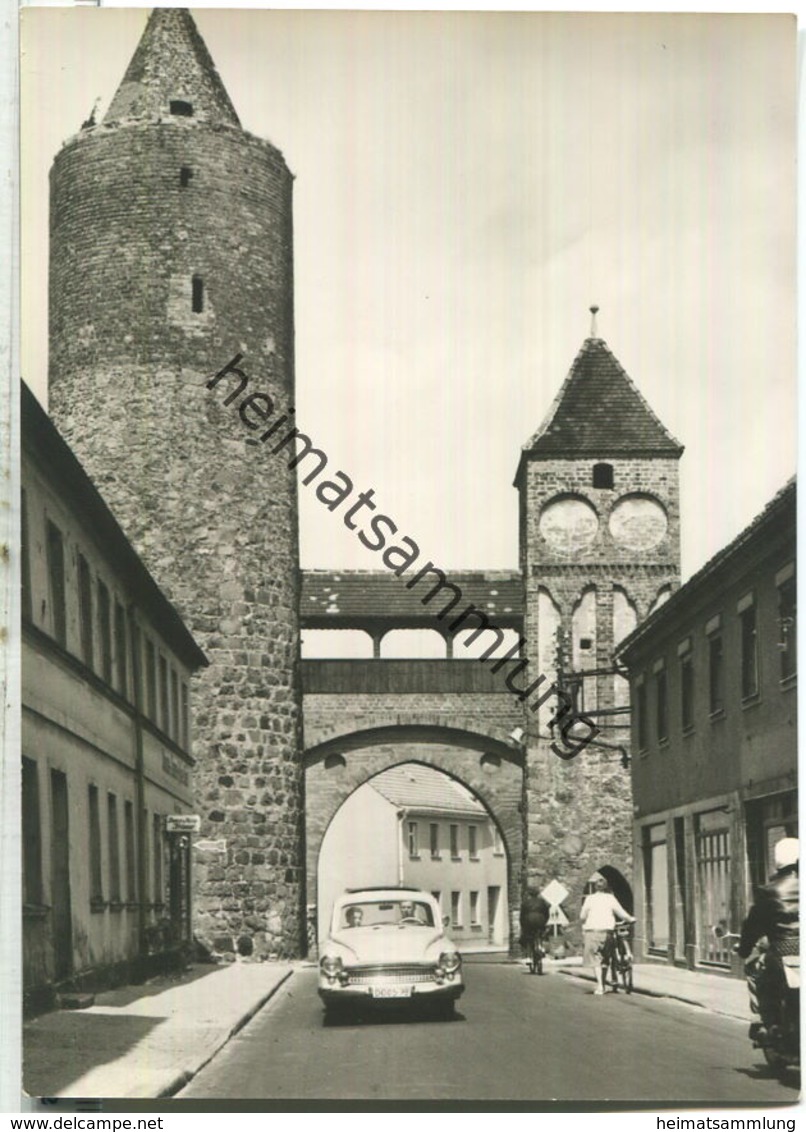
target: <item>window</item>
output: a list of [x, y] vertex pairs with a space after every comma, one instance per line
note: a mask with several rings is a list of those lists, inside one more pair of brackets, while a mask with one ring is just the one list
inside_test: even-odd
[[189, 689], [186, 682], [182, 682], [181, 689], [181, 734], [180, 743], [183, 748], [188, 750], [190, 746], [189, 705]]
[[118, 689], [122, 695], [126, 696], [127, 692], [127, 639], [125, 611], [121, 603], [115, 602], [115, 638], [117, 683]]
[[[796, 580], [794, 574], [794, 564], [787, 569], [792, 571], [789, 575], [780, 579], [778, 587], [778, 605], [779, 625], [780, 677], [783, 681], [794, 675], [797, 667], [797, 633], [796, 610]], [[780, 573], [786, 576], [787, 570]]]
[[98, 606], [101, 664], [101, 675], [106, 682], [111, 684], [112, 678], [112, 648], [111, 625], [110, 598], [109, 592], [105, 584], [99, 580], [98, 585]]
[[178, 677], [176, 672], [172, 667], [171, 672], [171, 699], [172, 735], [175, 741], [179, 742], [180, 735], [179, 696], [179, 690]]
[[168, 735], [170, 728], [169, 701], [168, 678], [168, 667], [166, 659], [160, 655], [159, 660], [160, 692], [160, 727]]
[[665, 823], [643, 828], [644, 874], [649, 948], [655, 950], [665, 950], [669, 944], [668, 883], [668, 861]]
[[115, 795], [109, 793], [108, 798], [108, 830], [109, 852], [109, 898], [111, 903], [120, 903], [121, 898], [120, 877], [120, 857], [117, 800]]
[[418, 856], [418, 822], [408, 822], [408, 848], [409, 856], [414, 858]]
[[192, 311], [195, 313], [202, 313], [204, 309], [204, 283], [200, 276], [194, 275], [192, 278]]
[[137, 898], [134, 817], [134, 808], [132, 802], [126, 801], [124, 807], [124, 825], [126, 856], [126, 898], [129, 903], [135, 902]]
[[479, 891], [470, 891], [469, 895], [470, 905], [470, 923], [472, 927], [479, 924]]
[[176, 116], [193, 116], [193, 105], [185, 100], [171, 100], [169, 105], [170, 113]]
[[451, 824], [449, 828], [450, 844], [450, 849], [451, 857], [455, 859], [459, 858], [459, 825]]
[[457, 891], [451, 891], [451, 918], [452, 926], [457, 927], [461, 927], [461, 892]]
[[186, 166], [182, 166], [180, 170], [180, 187], [185, 188], [189, 185], [193, 175], [192, 169]]
[[665, 665], [656, 669], [654, 675], [656, 720], [656, 734], [658, 742], [662, 742], [668, 739], [668, 713], [667, 680]]
[[28, 525], [26, 492], [22, 488], [21, 495], [21, 601], [23, 618], [31, 619], [32, 615], [31, 576], [30, 565], [30, 546]]
[[691, 730], [694, 725], [694, 681], [693, 660], [689, 645], [688, 649], [680, 655], [679, 661], [680, 669], [680, 709], [681, 727], [684, 732]]
[[52, 617], [53, 636], [62, 646], [66, 646], [66, 616], [65, 593], [64, 554], [62, 533], [56, 525], [48, 520], [47, 525], [47, 559]]
[[474, 825], [468, 825], [468, 839], [469, 855], [470, 859], [478, 859], [478, 850], [477, 827]]
[[87, 666], [92, 668], [94, 660], [93, 635], [92, 586], [89, 566], [83, 555], [79, 554], [78, 561], [79, 607], [81, 645], [82, 657]]
[[33, 905], [42, 904], [42, 861], [41, 838], [39, 785], [37, 763], [23, 756], [22, 761], [22, 827], [23, 849], [23, 900], [25, 904]]
[[504, 856], [504, 849], [503, 840], [500, 831], [496, 825], [493, 825], [493, 853], [497, 856]]
[[431, 823], [429, 827], [430, 845], [430, 853], [432, 858], [438, 859], [440, 855], [439, 840], [439, 827], [438, 823]]
[[646, 686], [642, 678], [636, 685], [636, 720], [637, 738], [639, 750], [646, 750], [648, 743]]
[[743, 700], [754, 697], [758, 694], [758, 666], [757, 643], [756, 612], [753, 595], [749, 594], [739, 602], [740, 633], [741, 647], [741, 695]]
[[159, 904], [163, 903], [163, 840], [162, 823], [160, 815], [155, 813], [152, 819], [153, 853], [154, 877], [154, 887], [153, 892], [154, 902]]
[[89, 817], [89, 852], [90, 880], [90, 901], [92, 905], [103, 901], [102, 859], [100, 813], [98, 788], [91, 784], [88, 789]]
[[723, 645], [721, 629], [721, 618], [717, 615], [706, 627], [708, 638], [709, 675], [709, 711], [711, 715], [721, 713], [724, 709], [724, 678]]
[[146, 639], [145, 646], [146, 670], [146, 711], [149, 718], [154, 722], [158, 722], [157, 703], [156, 660], [155, 646], [151, 640]]
[[614, 485], [613, 474], [613, 466], [608, 463], [596, 463], [593, 468], [593, 482], [592, 486], [595, 488], [612, 489]]

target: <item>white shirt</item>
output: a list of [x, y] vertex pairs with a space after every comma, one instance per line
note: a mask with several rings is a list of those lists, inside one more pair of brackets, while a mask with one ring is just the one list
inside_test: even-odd
[[584, 930], [613, 930], [618, 920], [632, 920], [631, 916], [623, 909], [612, 893], [597, 891], [586, 896], [581, 910], [580, 917]]

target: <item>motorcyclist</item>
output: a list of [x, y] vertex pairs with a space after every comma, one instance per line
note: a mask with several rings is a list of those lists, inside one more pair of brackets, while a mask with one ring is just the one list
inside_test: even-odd
[[769, 882], [757, 890], [757, 897], [742, 927], [737, 952], [744, 959], [752, 1010], [760, 1016], [760, 1023], [751, 1024], [750, 1037], [757, 1041], [777, 1023], [776, 1013], [780, 987], [784, 978], [780, 956], [799, 954], [799, 842], [797, 838], [784, 838], [776, 843], [774, 850], [775, 871]]

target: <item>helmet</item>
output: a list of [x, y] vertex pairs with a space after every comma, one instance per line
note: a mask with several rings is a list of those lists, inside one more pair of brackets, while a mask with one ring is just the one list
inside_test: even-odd
[[775, 870], [779, 871], [797, 864], [799, 860], [799, 840], [796, 838], [788, 837], [778, 841], [775, 845], [773, 853]]

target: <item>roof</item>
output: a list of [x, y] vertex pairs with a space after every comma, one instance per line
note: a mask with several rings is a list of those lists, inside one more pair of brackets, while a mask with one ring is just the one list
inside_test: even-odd
[[[302, 628], [334, 628], [378, 622], [394, 623], [396, 627], [429, 625], [452, 598], [451, 591], [446, 589], [423, 605], [423, 600], [437, 584], [438, 577], [430, 572], [410, 590], [406, 585], [416, 574], [416, 570], [399, 578], [389, 571], [303, 571], [300, 613]], [[446, 581], [459, 587], [464, 602], [454, 607], [456, 616], [469, 602], [486, 612], [491, 621], [502, 628], [518, 628], [523, 621], [523, 582], [518, 571], [445, 571]]]
[[522, 459], [529, 456], [572, 456], [664, 455], [679, 457], [684, 449], [661, 423], [605, 342], [596, 336], [586, 339], [573, 363], [570, 371], [541, 426], [524, 447]]
[[207, 666], [207, 658], [187, 628], [179, 613], [164, 595], [123, 532], [119, 524], [71, 449], [26, 384], [21, 381], [21, 446], [41, 470], [49, 469], [55, 490], [68, 502], [76, 515], [93, 530], [98, 545], [105, 557], [115, 565], [139, 607], [151, 617], [164, 639], [192, 669]]
[[155, 8], [150, 15], [144, 32], [103, 121], [105, 126], [124, 121], [156, 120], [172, 116], [171, 102], [178, 101], [188, 104], [192, 109], [191, 114], [178, 114], [173, 118], [239, 127], [240, 122], [207, 48], [188, 10], [179, 8]]
[[674, 621], [678, 618], [681, 605], [693, 595], [724, 567], [728, 565], [733, 556], [753, 540], [767, 538], [767, 528], [785, 516], [787, 511], [791, 510], [793, 546], [796, 535], [796, 478], [792, 477], [747, 527], [742, 530], [737, 537], [719, 551], [709, 560], [661, 606], [655, 611], [617, 646], [616, 655], [623, 656], [648, 633], [671, 617]]
[[394, 805], [411, 810], [446, 812], [464, 816], [483, 818], [487, 816], [485, 808], [470, 792], [445, 774], [427, 767], [409, 764], [392, 768], [379, 774], [370, 780], [369, 785]]

